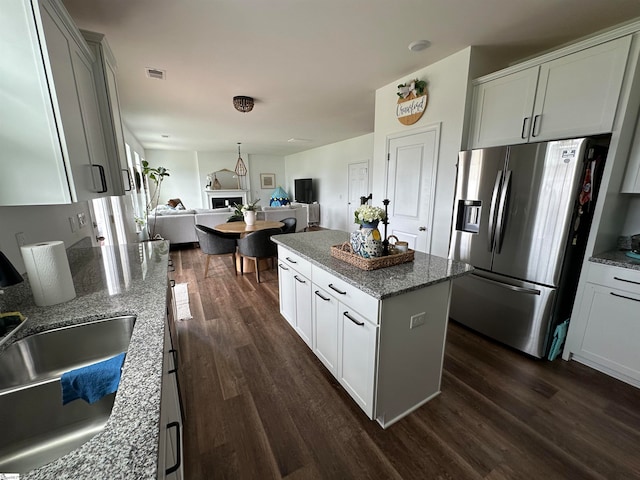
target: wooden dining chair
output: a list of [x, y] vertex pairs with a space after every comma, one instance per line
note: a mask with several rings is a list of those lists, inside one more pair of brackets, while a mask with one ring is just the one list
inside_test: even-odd
[[[275, 243], [270, 240], [271, 236], [282, 233], [280, 228], [269, 229], [261, 230], [251, 233], [243, 238], [238, 239], [238, 254], [242, 257], [252, 258], [255, 264], [256, 277], [257, 283], [260, 283], [260, 279], [259, 260], [265, 258], [269, 258], [273, 259], [277, 257], [277, 247]], [[242, 258], [240, 262], [241, 268], [241, 274], [244, 274], [244, 267]]]
[[224, 234], [205, 226], [197, 224], [195, 227], [201, 250], [207, 255], [204, 277], [207, 277], [209, 266], [211, 256], [231, 256], [233, 260], [233, 268], [236, 275], [237, 275], [236, 265], [237, 235]]

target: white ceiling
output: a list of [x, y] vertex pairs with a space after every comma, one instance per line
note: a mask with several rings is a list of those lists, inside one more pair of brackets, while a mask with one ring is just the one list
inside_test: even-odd
[[[243, 142], [243, 153], [285, 155], [373, 132], [375, 90], [420, 69], [470, 45], [486, 47], [494, 55], [512, 61], [639, 16], [640, 0], [156, 0], [62, 0], [79, 28], [104, 33], [117, 59], [120, 99], [124, 122], [145, 148], [218, 151], [234, 150], [236, 142]], [[232, 104], [233, 95], [247, 95], [256, 98], [254, 111], [244, 114], [236, 111]], [[429, 49], [416, 53], [407, 50], [410, 42], [425, 38], [433, 43]], [[167, 70], [166, 81], [145, 78], [145, 67]], [[308, 139], [309, 143], [288, 143], [289, 138]]]

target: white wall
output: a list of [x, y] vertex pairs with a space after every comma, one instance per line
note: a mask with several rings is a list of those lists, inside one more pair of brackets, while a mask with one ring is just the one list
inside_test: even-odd
[[[276, 187], [281, 186], [289, 194], [291, 199], [293, 199], [293, 190], [287, 189], [287, 180], [285, 174], [285, 159], [281, 156], [264, 155], [250, 154], [249, 159], [248, 167], [251, 189], [251, 196], [253, 200], [260, 199], [259, 205], [268, 206], [271, 195]], [[275, 174], [275, 188], [261, 189], [260, 174], [267, 173]]]
[[[58, 240], [64, 242], [66, 248], [85, 237], [92, 236], [91, 220], [87, 201], [64, 205], [22, 206], [0, 207], [0, 249], [5, 254], [20, 273], [26, 272], [15, 234], [23, 231], [26, 244]], [[72, 232], [69, 217], [74, 217], [77, 226], [77, 213], [86, 213], [87, 224], [83, 228], [77, 227], [76, 232]]]
[[[320, 205], [320, 225], [326, 228], [350, 231], [354, 229], [352, 219], [348, 219], [348, 164], [357, 162], [370, 161], [372, 157], [374, 134], [368, 134], [344, 141], [328, 145], [285, 157], [286, 181], [286, 190], [292, 195], [294, 191], [294, 178], [313, 178], [315, 194]], [[383, 199], [379, 196], [374, 198]]]
[[[158, 150], [147, 149], [146, 152], [146, 159], [151, 167], [164, 167], [168, 169], [170, 176], [164, 179], [161, 187], [159, 203], [164, 205], [169, 199], [176, 198], [180, 198], [187, 209], [199, 208], [203, 208], [201, 192], [204, 188], [204, 183], [200, 187], [198, 176], [198, 165], [196, 152], [190, 151]], [[154, 189], [153, 182], [150, 182], [150, 189], [152, 194]]]
[[[463, 131], [471, 54], [472, 49], [469, 47], [436, 63], [399, 79], [376, 91], [375, 122], [373, 166], [373, 198], [383, 198], [385, 190], [386, 172], [387, 137], [392, 134], [403, 133], [437, 123], [441, 124], [440, 147], [435, 198], [432, 243], [431, 254], [446, 257], [448, 253], [456, 175], [457, 158], [462, 145]], [[416, 78], [428, 81], [428, 106], [422, 118], [415, 125], [405, 126], [398, 121], [395, 114], [397, 99], [397, 85]]]
[[633, 235], [640, 234], [640, 196], [634, 196], [630, 199], [629, 208], [625, 223], [621, 233], [621, 235]]

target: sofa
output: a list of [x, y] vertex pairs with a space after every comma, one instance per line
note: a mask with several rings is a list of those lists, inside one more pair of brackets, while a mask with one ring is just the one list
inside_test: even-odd
[[[217, 225], [226, 222], [233, 213], [234, 207], [226, 207], [214, 209], [201, 209], [183, 210], [167, 208], [161, 208], [151, 212], [148, 219], [149, 231], [169, 241], [173, 244], [186, 243], [194, 243], [198, 241], [194, 226], [198, 224], [212, 228]], [[279, 221], [288, 217], [295, 217], [297, 221], [296, 232], [304, 231], [308, 225], [306, 204], [295, 204], [291, 206], [275, 207], [265, 207], [257, 213], [257, 220], [270, 220]]]

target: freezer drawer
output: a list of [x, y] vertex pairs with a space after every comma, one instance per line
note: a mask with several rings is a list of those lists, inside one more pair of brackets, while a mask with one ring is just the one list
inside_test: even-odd
[[453, 281], [450, 315], [452, 319], [492, 338], [538, 358], [545, 356], [547, 347], [546, 343], [556, 295], [556, 289], [521, 281], [510, 279], [483, 271], [477, 271], [472, 274], [461, 277]]

